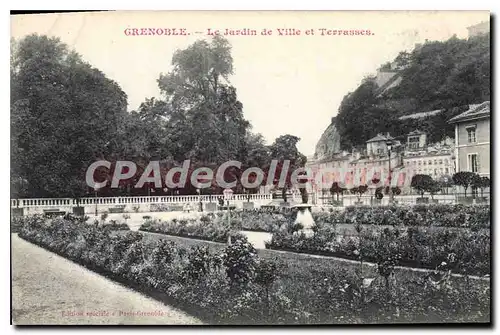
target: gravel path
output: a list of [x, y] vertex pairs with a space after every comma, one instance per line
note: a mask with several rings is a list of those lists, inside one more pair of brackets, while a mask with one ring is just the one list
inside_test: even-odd
[[21, 239], [16, 234], [12, 234], [12, 311], [13, 323], [17, 325], [42, 324], [115, 324], [200, 324], [201, 321], [174, 308], [163, 304], [107, 279], [85, 268]]

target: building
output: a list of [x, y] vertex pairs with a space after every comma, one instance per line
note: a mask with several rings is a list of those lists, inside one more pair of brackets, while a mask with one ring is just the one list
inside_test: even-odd
[[384, 135], [379, 133], [374, 137], [366, 141], [366, 145], [367, 155], [370, 156], [375, 157], [373, 156], [387, 155], [388, 153], [387, 142], [390, 141], [394, 141], [394, 139], [388, 132]]
[[482, 35], [487, 34], [490, 32], [490, 23], [489, 21], [485, 21], [469, 27], [467, 27], [468, 33], [468, 38]]
[[454, 152], [451, 139], [446, 139], [440, 143], [436, 143], [428, 146], [426, 133], [418, 130], [414, 130], [407, 135], [407, 139], [406, 146], [403, 157], [403, 164], [406, 170], [409, 175], [421, 174], [425, 174], [430, 176], [436, 180], [444, 176], [449, 176], [453, 175], [455, 170], [454, 165]]
[[456, 168], [457, 172], [466, 171], [477, 173], [481, 176], [490, 177], [490, 101], [486, 101], [480, 104], [470, 105], [468, 110], [463, 113], [456, 116], [449, 120], [449, 123], [455, 124], [455, 146]]
[[[333, 182], [338, 182], [342, 187], [349, 188], [360, 185], [370, 184], [373, 178], [379, 179], [384, 184], [388, 184], [389, 167], [391, 171], [391, 184], [394, 186], [404, 184], [404, 179], [407, 174], [401, 174], [402, 163], [401, 146], [400, 142], [395, 140], [390, 134], [379, 134], [366, 142], [366, 150], [339, 153], [331, 157], [316, 160], [312, 159], [307, 162], [306, 167], [311, 169], [312, 175], [316, 177], [318, 173], [321, 173], [321, 185], [313, 181], [311, 191], [316, 192], [328, 192]], [[393, 145], [390, 157], [387, 142], [392, 141]]]
[[407, 137], [407, 141], [406, 146], [407, 146], [407, 150], [419, 150], [423, 149], [426, 145], [426, 135], [424, 132], [417, 130], [410, 132]]
[[423, 174], [431, 176], [435, 180], [437, 180], [444, 176], [452, 176], [454, 173], [454, 159], [452, 155], [452, 151], [450, 149], [438, 151], [430, 147], [428, 152], [415, 154], [416, 155], [405, 155], [403, 159], [405, 169], [409, 175]]

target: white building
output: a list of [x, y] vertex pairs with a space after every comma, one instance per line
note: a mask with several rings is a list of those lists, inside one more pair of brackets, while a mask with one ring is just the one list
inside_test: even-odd
[[453, 140], [448, 138], [441, 142], [430, 145], [427, 144], [427, 137], [425, 133], [418, 130], [410, 132], [407, 136], [407, 142], [403, 158], [403, 164], [405, 169], [410, 175], [421, 174], [429, 175], [436, 180], [443, 176], [452, 176], [455, 172]]

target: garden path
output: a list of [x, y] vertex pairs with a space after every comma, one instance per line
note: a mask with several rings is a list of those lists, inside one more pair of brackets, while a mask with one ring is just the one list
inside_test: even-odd
[[[59, 325], [68, 324], [109, 324], [201, 324], [199, 320], [183, 312], [140, 294], [72, 262], [21, 239], [16, 234], [12, 234], [12, 322], [16, 325], [45, 324]], [[94, 313], [93, 315], [74, 316], [75, 312]], [[141, 313], [147, 313], [154, 314], [147, 316], [137, 315]], [[122, 313], [135, 313], [135, 315]]]

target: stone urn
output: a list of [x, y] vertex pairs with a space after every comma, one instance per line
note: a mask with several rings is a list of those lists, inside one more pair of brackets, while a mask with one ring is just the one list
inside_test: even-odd
[[314, 235], [313, 227], [315, 226], [315, 223], [311, 213], [311, 205], [307, 204], [299, 204], [292, 207], [297, 209], [297, 214], [294, 225], [300, 225], [303, 227], [297, 233], [303, 232], [306, 236], [306, 237], [310, 237]]

